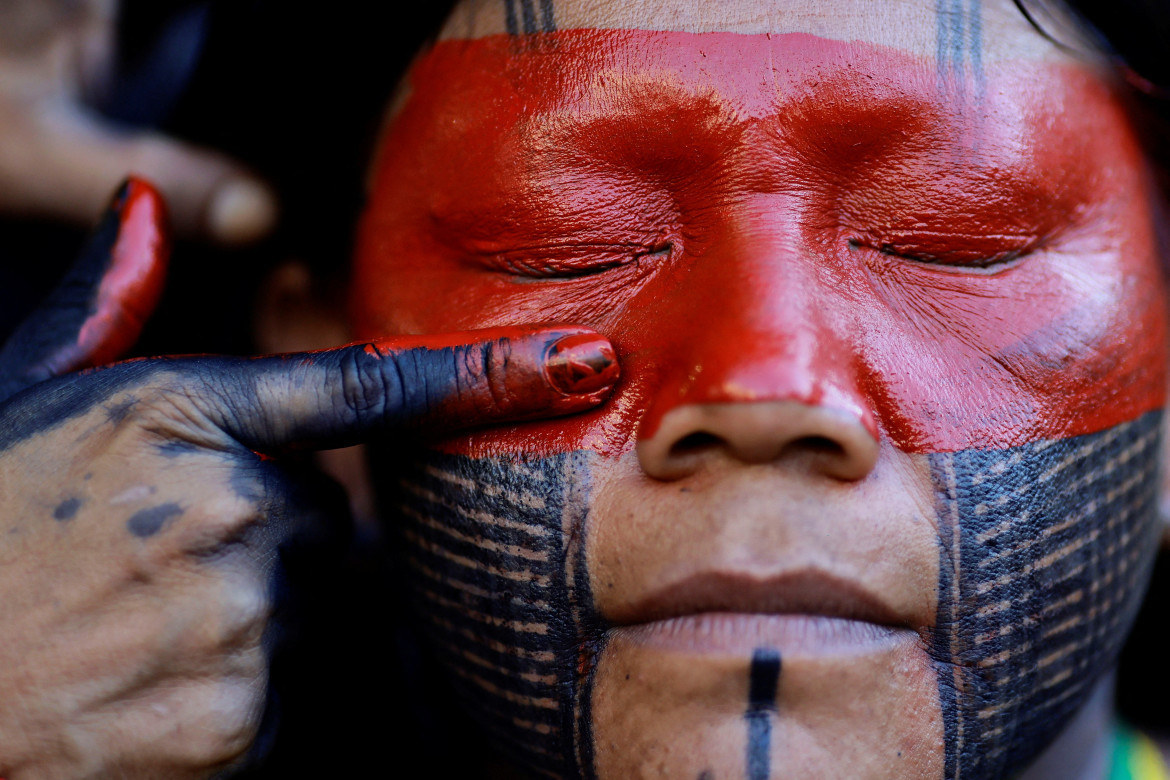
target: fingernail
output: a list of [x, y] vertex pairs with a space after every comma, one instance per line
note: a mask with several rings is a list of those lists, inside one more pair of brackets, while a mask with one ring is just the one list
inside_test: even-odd
[[554, 388], [567, 395], [580, 395], [592, 393], [615, 383], [620, 372], [613, 347], [605, 338], [591, 334], [576, 334], [561, 338], [548, 348], [545, 361], [545, 372], [549, 382]]
[[270, 231], [276, 222], [276, 204], [274, 196], [269, 188], [257, 181], [244, 178], [227, 180], [214, 191], [207, 212], [207, 227], [213, 238], [225, 244], [241, 244], [256, 240]]

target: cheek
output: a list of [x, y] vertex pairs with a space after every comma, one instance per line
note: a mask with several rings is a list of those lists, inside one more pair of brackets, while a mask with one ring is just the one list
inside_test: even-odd
[[871, 264], [870, 277], [876, 305], [858, 308], [858, 327], [865, 335], [863, 385], [884, 427], [901, 449], [923, 453], [1017, 446], [1029, 441], [1080, 435], [1109, 428], [1163, 406], [1166, 392], [1166, 318], [1164, 281], [1158, 266], [1147, 210], [1133, 205], [1131, 213], [1117, 223], [1125, 226], [1125, 239], [1087, 242], [1039, 253], [997, 277], [967, 278], [932, 272], [883, 259]]
[[379, 486], [387, 499], [393, 495], [400, 516], [395, 526], [402, 535], [404, 585], [422, 628], [472, 716], [508, 755], [525, 765], [552, 776], [575, 777], [574, 766], [590, 764], [589, 713], [591, 669], [601, 633], [583, 566], [584, 521], [588, 499], [590, 456], [580, 453], [542, 458], [476, 458], [428, 452], [407, 463], [383, 464], [377, 473], [393, 475], [393, 484]]
[[1112, 667], [1139, 606], [1161, 532], [1156, 509], [1157, 463], [1162, 412], [1155, 412], [1095, 434], [1008, 449], [930, 455], [938, 487], [941, 547], [938, 615], [934, 647], [946, 738], [948, 777], [956, 766], [964, 776], [1003, 777], [1025, 764], [1052, 739], [1086, 699], [1100, 675]]

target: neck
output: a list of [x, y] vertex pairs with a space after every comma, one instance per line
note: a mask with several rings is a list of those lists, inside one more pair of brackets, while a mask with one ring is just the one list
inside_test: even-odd
[[1018, 779], [1022, 780], [1103, 780], [1108, 776], [1112, 725], [1114, 714], [1114, 673], [1110, 672], [1099, 681], [1090, 698], [1075, 717], [1057, 738]]

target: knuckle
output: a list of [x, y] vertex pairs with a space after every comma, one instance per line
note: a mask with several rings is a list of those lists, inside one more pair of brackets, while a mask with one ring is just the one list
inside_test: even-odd
[[187, 762], [196, 765], [216, 765], [232, 761], [245, 753], [257, 734], [263, 711], [263, 679], [229, 677], [206, 683], [202, 704], [197, 712], [192, 714], [192, 722], [178, 732], [181, 744], [176, 746]]
[[185, 556], [198, 562], [206, 563], [230, 557], [235, 550], [249, 551], [252, 531], [263, 523], [263, 517], [252, 504], [233, 497], [224, 497], [200, 508], [198, 514], [185, 530], [179, 543], [180, 550]]
[[220, 605], [221, 613], [220, 643], [223, 647], [254, 649], [260, 646], [263, 634], [272, 610], [272, 604], [265, 589], [255, 581], [227, 587], [221, 597]]
[[395, 388], [401, 386], [395, 361], [391, 358], [377, 359], [359, 349], [352, 349], [341, 355], [339, 363], [341, 388], [341, 397], [348, 411], [360, 419], [368, 419], [382, 416], [392, 409], [392, 400], [395, 395], [401, 395], [400, 390], [396, 393]]
[[507, 385], [507, 368], [512, 360], [512, 345], [510, 340], [504, 339], [489, 344], [480, 352], [476, 361], [469, 360], [468, 373], [472, 383], [483, 386], [493, 405], [498, 408], [505, 408], [510, 400]]
[[142, 406], [151, 416], [154, 423], [161, 424], [162, 429], [168, 431], [188, 431], [208, 428], [206, 416], [199, 401], [199, 388], [177, 374], [168, 373], [159, 377], [140, 393]]
[[239, 445], [223, 428], [243, 430], [255, 425], [257, 421], [240, 419], [236, 405], [226, 401], [245, 394], [230, 371], [209, 371], [205, 364], [198, 361], [187, 361], [161, 369], [153, 381], [140, 393], [144, 412], [143, 428], [166, 438], [179, 438], [212, 450], [239, 452]]

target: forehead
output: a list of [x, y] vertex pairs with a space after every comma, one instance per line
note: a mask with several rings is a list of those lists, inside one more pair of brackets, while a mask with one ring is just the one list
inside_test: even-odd
[[[721, 0], [715, 3], [704, 0], [466, 0], [457, 5], [441, 32], [439, 40], [479, 38], [503, 33], [547, 31], [553, 29], [632, 29], [699, 33], [728, 32], [748, 34], [805, 33], [832, 40], [859, 41], [897, 48], [917, 55], [950, 59], [966, 50], [990, 61], [1016, 58], [1060, 60], [1069, 56], [1038, 33], [1011, 0]], [[1070, 36], [1071, 26], [1061, 25], [1061, 36]]]
[[[855, 159], [856, 146], [877, 154], [901, 139], [916, 139], [903, 152], [948, 151], [950, 165], [998, 159], [1000, 167], [1037, 156], [1040, 140], [1059, 134], [1071, 150], [1096, 133], [1083, 122], [1061, 122], [1060, 131], [1035, 132], [1054, 117], [1071, 117], [1090, 105], [1096, 121], [1119, 119], [1101, 71], [1088, 57], [1079, 62], [1038, 33], [1011, 0], [825, 0], [821, 3], [731, 0], [725, 3], [697, 3], [686, 0], [610, 3], [595, 0], [469, 0], [456, 7], [436, 48], [418, 61], [400, 97], [417, 96], [396, 104], [394, 116], [430, 129], [417, 134], [430, 148], [449, 144], [476, 158], [482, 172], [507, 159], [532, 163], [538, 153], [564, 161], [569, 148], [607, 159], [633, 145], [662, 155], [669, 139], [699, 141], [710, 135], [709, 153], [728, 160], [734, 148], [756, 154], [765, 145], [815, 146], [830, 168]], [[515, 30], [555, 28], [551, 35], [508, 34]], [[479, 182], [467, 181], [462, 194], [479, 190]], [[407, 118], [397, 112], [413, 102]]]

